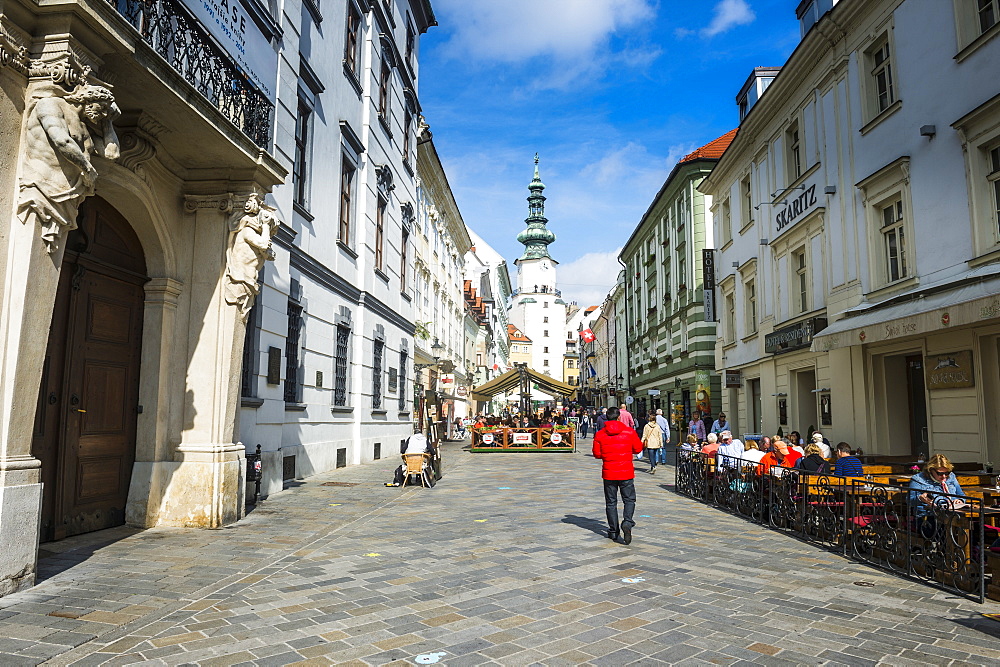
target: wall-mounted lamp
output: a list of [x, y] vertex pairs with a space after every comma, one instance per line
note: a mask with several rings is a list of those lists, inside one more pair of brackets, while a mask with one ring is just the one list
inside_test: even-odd
[[767, 238], [763, 238], [758, 241], [761, 246], [765, 246], [769, 245], [769, 241]]
[[735, 261], [733, 262], [732, 263], [732, 268], [736, 268], [738, 269], [740, 264], [738, 264], [740, 263]]
[[936, 126], [931, 124], [932, 125], [924, 125], [920, 127], [920, 135], [933, 139], [936, 134]]
[[787, 393], [783, 392], [780, 392], [772, 394], [772, 396], [777, 397], [786, 397], [787, 395]]
[[824, 187], [824, 194], [829, 195], [835, 195], [837, 192], [837, 187], [834, 185], [829, 185]]
[[812, 389], [811, 393], [830, 393], [832, 389], [828, 388], [821, 388], [813, 390]]

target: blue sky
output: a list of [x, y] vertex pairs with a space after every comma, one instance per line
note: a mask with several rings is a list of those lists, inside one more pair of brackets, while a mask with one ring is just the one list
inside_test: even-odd
[[799, 41], [794, 0], [432, 0], [439, 24], [422, 37], [420, 60], [420, 100], [465, 222], [512, 263], [524, 248], [514, 239], [524, 225], [533, 154], [539, 152], [549, 226], [558, 236], [550, 251], [559, 264], [559, 282], [566, 296], [585, 305], [600, 302], [618, 275], [617, 254], [679, 157], [729, 131], [739, 123], [734, 97], [754, 66], [782, 65]]

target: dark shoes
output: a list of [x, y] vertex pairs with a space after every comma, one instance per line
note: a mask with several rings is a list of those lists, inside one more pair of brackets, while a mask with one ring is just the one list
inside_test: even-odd
[[609, 529], [607, 535], [608, 538], [616, 542], [619, 536], [619, 532], [614, 530]]
[[623, 540], [626, 545], [630, 544], [632, 540], [631, 528], [626, 527], [622, 529], [623, 535]]

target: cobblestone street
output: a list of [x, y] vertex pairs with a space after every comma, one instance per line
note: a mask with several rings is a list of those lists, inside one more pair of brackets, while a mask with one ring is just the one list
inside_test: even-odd
[[40, 584], [31, 590], [0, 599], [0, 665], [195, 664], [205, 665], [364, 664], [528, 665], [729, 664], [997, 664], [1000, 659], [1000, 624], [981, 615], [998, 611], [996, 604], [979, 605], [857, 564], [673, 494], [671, 469], [637, 476], [638, 502], [634, 542], [628, 547], [605, 538], [599, 464], [588, 456], [589, 439], [578, 454], [468, 454], [456, 442], [445, 446], [445, 476], [434, 489], [386, 487], [395, 458], [314, 477], [266, 500], [242, 522], [219, 530], [117, 529], [43, 545]]

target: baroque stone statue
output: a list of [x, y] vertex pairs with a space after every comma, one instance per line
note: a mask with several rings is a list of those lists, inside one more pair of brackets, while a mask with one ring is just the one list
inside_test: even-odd
[[98, 173], [91, 161], [91, 155], [100, 155], [111, 160], [119, 158], [119, 147], [113, 121], [121, 114], [108, 87], [86, 83], [78, 85], [70, 92], [54, 82], [37, 88], [28, 103], [25, 130], [25, 149], [19, 187], [18, 216], [22, 223], [28, 224], [34, 219], [42, 228], [42, 239], [50, 255], [55, 249], [62, 232], [75, 229], [78, 208], [83, 199], [93, 194]]
[[277, 231], [280, 224], [273, 214], [274, 209], [262, 203], [258, 193], [250, 193], [241, 216], [235, 217], [230, 225], [230, 236], [227, 254], [227, 262], [225, 294], [226, 302], [238, 308], [242, 321], [246, 321], [249, 312], [260, 289], [257, 277], [265, 261], [274, 259], [274, 254], [271, 244], [271, 238]]

